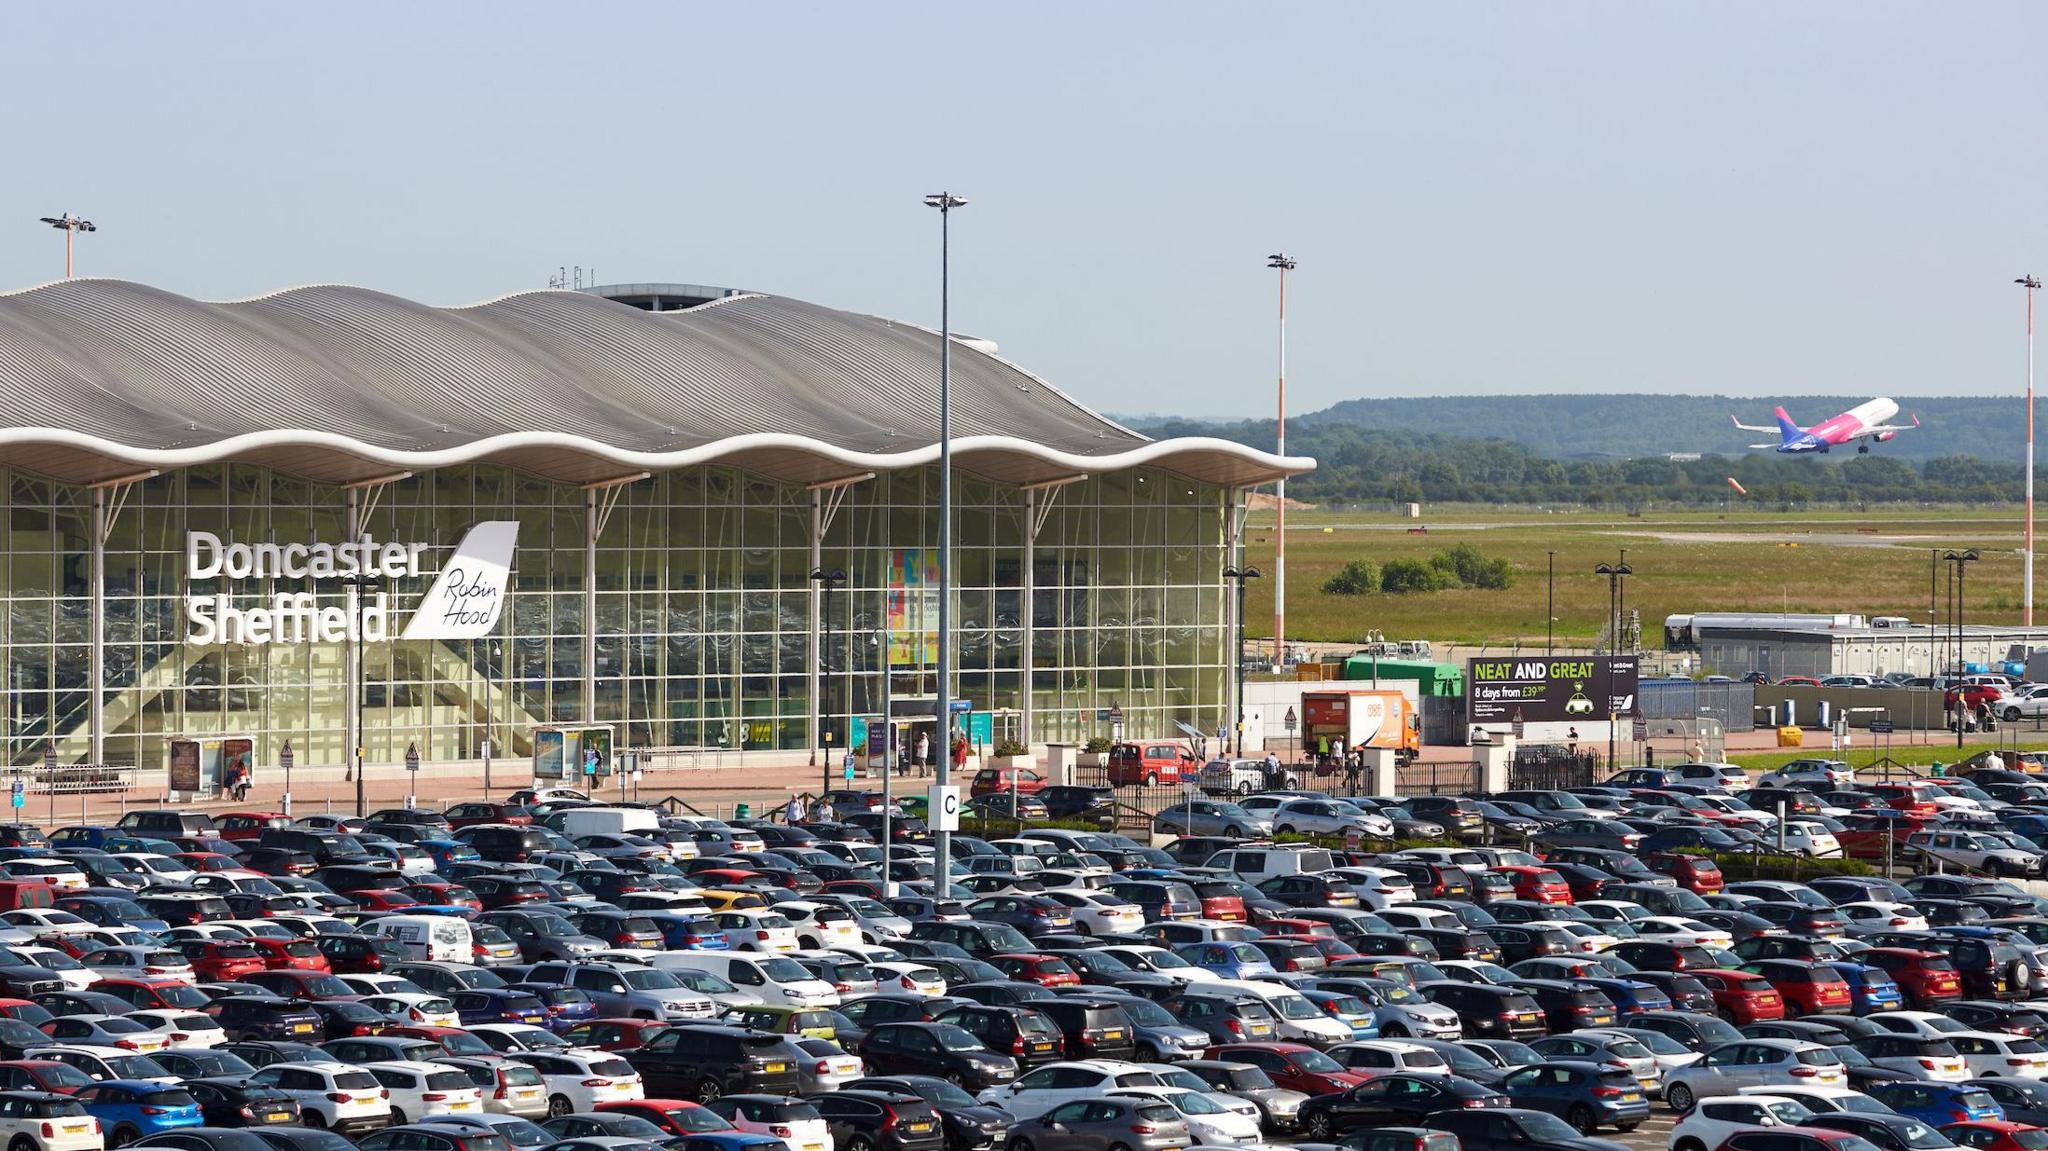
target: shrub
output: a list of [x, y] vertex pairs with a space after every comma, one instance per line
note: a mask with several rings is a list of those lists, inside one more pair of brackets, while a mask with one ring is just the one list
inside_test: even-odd
[[1028, 747], [1012, 738], [1006, 737], [996, 742], [993, 754], [998, 757], [1019, 757], [1028, 756], [1030, 752]]
[[1370, 562], [1363, 560], [1353, 560], [1323, 584], [1322, 590], [1325, 594], [1340, 595], [1363, 595], [1378, 591], [1380, 582], [1380, 573]]
[[1106, 754], [1112, 749], [1113, 743], [1107, 736], [1097, 736], [1089, 739], [1083, 747], [1084, 752], [1092, 754]]
[[1387, 561], [1382, 567], [1380, 585], [1382, 591], [1391, 594], [1406, 594], [1437, 591], [1449, 586], [1453, 580], [1447, 573], [1427, 563], [1412, 559], [1401, 558]]

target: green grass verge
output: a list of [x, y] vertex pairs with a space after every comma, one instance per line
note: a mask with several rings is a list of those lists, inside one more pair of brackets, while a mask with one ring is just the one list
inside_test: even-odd
[[[1888, 754], [1894, 761], [1912, 765], [1955, 764], [1992, 745], [1989, 741], [1967, 743], [1960, 753], [1951, 743], [1914, 744], [1894, 743], [1891, 748], [1856, 746], [1845, 752], [1830, 751], [1825, 745], [1756, 753], [1738, 753], [1728, 757], [1728, 762], [1757, 774], [1771, 771], [1792, 760], [1818, 758], [1841, 759], [1859, 770]], [[2048, 751], [2048, 742], [2020, 742], [2018, 751]]]

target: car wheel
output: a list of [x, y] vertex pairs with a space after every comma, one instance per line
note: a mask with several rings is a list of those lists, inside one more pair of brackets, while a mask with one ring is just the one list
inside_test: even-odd
[[1577, 1103], [1568, 1108], [1564, 1118], [1567, 1123], [1583, 1135], [1590, 1135], [1597, 1126], [1596, 1119], [1590, 1107], [1582, 1103]]
[[945, 1073], [944, 1078], [950, 1083], [957, 1087], [964, 1087], [964, 1076], [958, 1070], [950, 1070]]
[[1804, 1013], [1798, 1004], [1788, 999], [1783, 999], [1783, 1005], [1784, 1013], [1783, 1017], [1788, 1020], [1797, 1019]]
[[1625, 1134], [1634, 1132], [1641, 1125], [1640, 1121], [1616, 1125], [1616, 1130], [1621, 1133]]
[[864, 1135], [855, 1135], [850, 1138], [846, 1145], [846, 1151], [874, 1151], [875, 1146], [872, 1140]]
[[1156, 773], [1149, 773], [1144, 776], [1143, 783], [1145, 787], [1156, 787], [1159, 781]]
[[1280, 825], [1275, 828], [1276, 834], [1296, 834], [1296, 829], [1290, 825]]
[[709, 1076], [699, 1081], [694, 1097], [698, 1103], [708, 1103], [721, 1097], [723, 1093], [722, 1084], [716, 1079]]
[[1305, 1127], [1308, 1133], [1316, 1142], [1328, 1142], [1331, 1131], [1330, 1119], [1326, 1113], [1319, 1111], [1310, 1115], [1306, 1121]]
[[1115, 1143], [1110, 1146], [1109, 1151], [1133, 1151], [1128, 1145], [1121, 1143]]
[[572, 1113], [574, 1109], [573, 1104], [564, 1095], [557, 1094], [550, 1096], [547, 1113], [549, 1119]]
[[8, 1145], [8, 1151], [38, 1151], [37, 1144], [27, 1136], [16, 1136]]
[[1005, 1147], [1005, 1151], [1035, 1151], [1031, 1142], [1027, 1139], [1019, 1137], [1010, 1138]]
[[393, 1107], [390, 1111], [390, 1125], [396, 1126], [406, 1124], [408, 1120], [404, 1112], [400, 1108]]
[[323, 1115], [316, 1111], [302, 1111], [301, 1121], [307, 1126], [314, 1129], [326, 1129], [329, 1125]]
[[1253, 792], [1253, 785], [1248, 781], [1239, 781], [1235, 788], [1236, 793], [1241, 796], [1250, 796]]
[[1703, 1144], [1696, 1140], [1688, 1138], [1673, 1145], [1670, 1151], [1707, 1151]]
[[1665, 1093], [1666, 1102], [1674, 1112], [1685, 1113], [1692, 1109], [1695, 1099], [1692, 1089], [1681, 1083], [1668, 1086]]
[[137, 1140], [140, 1136], [136, 1129], [125, 1125], [116, 1127], [108, 1136], [108, 1146], [124, 1146]]
[[2021, 717], [2020, 709], [2016, 707], [2011, 707], [2006, 709], [2002, 717], [2005, 722], [2012, 723], [2017, 722]]
[[1381, 1037], [1386, 1038], [1408, 1038], [1410, 1033], [1404, 1025], [1398, 1024], [1393, 1024], [1381, 1027]]
[[1245, 830], [1240, 826], [1234, 824], [1227, 826], [1224, 830], [1225, 836], [1231, 838], [1249, 838]]

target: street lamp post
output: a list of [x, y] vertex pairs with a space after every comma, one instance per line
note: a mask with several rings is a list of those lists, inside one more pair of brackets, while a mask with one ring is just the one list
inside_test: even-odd
[[[819, 585], [822, 604], [823, 630], [817, 654], [819, 683], [826, 683], [826, 651], [830, 648], [832, 590], [848, 581], [845, 570], [820, 568], [810, 571], [808, 578]], [[833, 767], [829, 753], [831, 744], [827, 710], [824, 704], [825, 692], [821, 686], [818, 699], [811, 701], [817, 718], [821, 748], [827, 753], [821, 756], [823, 763], [820, 796], [832, 789], [830, 781]], [[845, 700], [848, 712], [846, 750], [851, 751], [851, 696], [849, 691]]]
[[[1286, 478], [1282, 474], [1276, 485], [1274, 669], [1279, 670], [1285, 665], [1285, 618]], [[1285, 456], [1286, 374], [1286, 284], [1288, 272], [1297, 267], [1297, 261], [1283, 253], [1276, 253], [1268, 256], [1267, 267], [1279, 271], [1277, 416], [1276, 421], [1276, 455]]]
[[363, 699], [365, 675], [365, 640], [364, 629], [365, 611], [369, 594], [381, 588], [381, 580], [367, 575], [342, 576], [340, 582], [353, 590], [354, 626], [351, 630], [350, 641], [354, 648], [354, 681], [350, 686], [351, 694], [350, 705], [354, 713], [353, 729], [355, 746], [349, 750], [353, 763], [356, 814], [359, 819], [367, 815], [365, 768], [365, 744]]
[[1547, 551], [1546, 586], [1546, 656], [1554, 653], [1554, 625], [1556, 621], [1554, 606], [1554, 587], [1555, 551]]
[[[966, 198], [947, 192], [926, 195], [923, 202], [941, 213], [941, 321], [939, 403], [939, 503], [938, 566], [939, 582], [937, 676], [934, 706], [938, 742], [934, 778], [935, 787], [948, 785], [951, 759], [951, 681], [952, 639], [950, 631], [952, 520], [950, 376], [950, 213], [968, 204]], [[935, 895], [942, 900], [950, 895], [950, 830], [939, 829], [934, 834]]]
[[2023, 626], [2033, 627], [2034, 553], [2034, 495], [2035, 473], [2034, 448], [2034, 297], [2041, 284], [2040, 280], [2030, 274], [2014, 281], [2024, 287], [2027, 301], [2026, 316], [2026, 416], [2024, 492], [2025, 498], [2025, 532], [2023, 566]]
[[1594, 573], [1608, 578], [1610, 593], [1609, 616], [1609, 643], [1604, 675], [1604, 691], [1609, 729], [1608, 770], [1613, 770], [1617, 753], [1613, 696], [1612, 662], [1618, 652], [1619, 626], [1619, 606], [1622, 600], [1624, 582], [1633, 570], [1625, 563], [1625, 551], [1623, 561], [1613, 565], [1602, 563], [1596, 566]]
[[80, 232], [93, 232], [97, 231], [95, 223], [67, 213], [57, 217], [42, 217], [40, 221], [66, 233], [65, 260], [66, 264], [65, 279], [73, 278], [73, 250], [75, 236]]
[[1225, 579], [1235, 581], [1235, 657], [1238, 661], [1237, 687], [1233, 728], [1235, 735], [1235, 756], [1243, 758], [1244, 706], [1243, 645], [1245, 588], [1247, 580], [1260, 578], [1261, 574], [1256, 567], [1226, 567], [1222, 573]]
[[[1954, 651], [1959, 673], [1967, 661], [1964, 647], [1965, 587], [1966, 565], [1981, 558], [1975, 548], [1959, 552], [1952, 550], [1944, 552], [1942, 559], [1952, 566], [1954, 590], [1952, 626], [1955, 637]], [[1959, 679], [1951, 690], [1956, 692], [1955, 723], [1957, 749], [1963, 748], [1967, 700]]]

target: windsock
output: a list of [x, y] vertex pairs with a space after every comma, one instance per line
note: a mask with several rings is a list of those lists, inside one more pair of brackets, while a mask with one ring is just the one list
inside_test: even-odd
[[1727, 483], [1738, 493], [1746, 496], [1748, 493], [1741, 483], [1733, 476], [1727, 477]]

